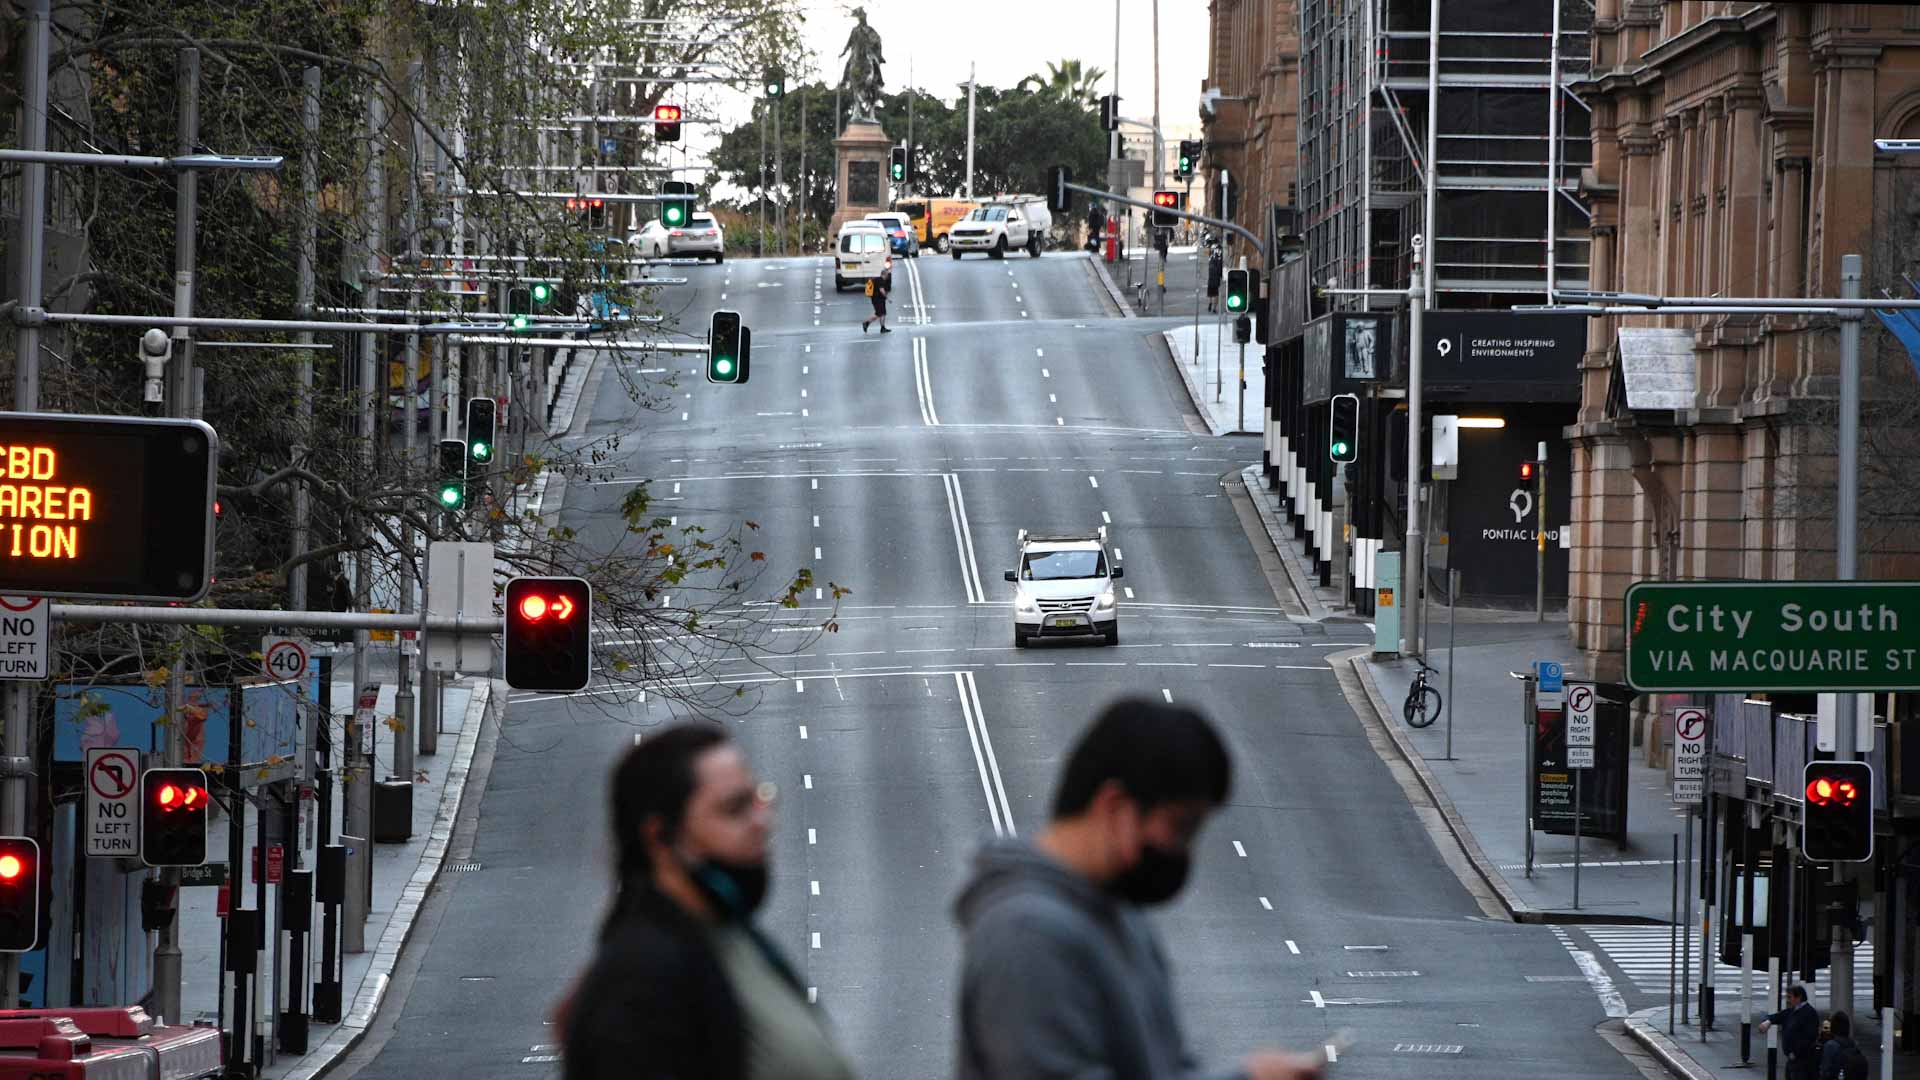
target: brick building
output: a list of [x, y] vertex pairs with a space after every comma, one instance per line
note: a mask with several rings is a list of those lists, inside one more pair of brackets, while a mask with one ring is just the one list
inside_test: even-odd
[[1227, 168], [1237, 187], [1235, 222], [1260, 237], [1267, 236], [1267, 208], [1295, 206], [1298, 156], [1297, 127], [1300, 99], [1299, 76], [1299, 20], [1296, 0], [1210, 0], [1209, 71], [1203, 91], [1218, 90], [1210, 110], [1201, 110], [1206, 145], [1199, 177], [1208, 192], [1219, 191], [1219, 169]]

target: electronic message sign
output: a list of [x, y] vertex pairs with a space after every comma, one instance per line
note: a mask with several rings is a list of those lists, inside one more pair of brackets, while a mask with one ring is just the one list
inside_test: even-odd
[[0, 413], [0, 593], [129, 600], [190, 601], [205, 595], [211, 581], [217, 436], [210, 426], [195, 420]]

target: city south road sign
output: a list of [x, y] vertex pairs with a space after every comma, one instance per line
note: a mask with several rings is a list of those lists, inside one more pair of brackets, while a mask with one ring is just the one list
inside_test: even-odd
[[1920, 581], [1811, 582], [1637, 582], [1628, 588], [1625, 599], [1627, 684], [1642, 692], [1830, 692], [1920, 690]]

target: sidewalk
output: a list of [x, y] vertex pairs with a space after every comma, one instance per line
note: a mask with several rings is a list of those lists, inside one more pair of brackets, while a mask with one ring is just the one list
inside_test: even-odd
[[[340, 973], [344, 1019], [338, 1024], [310, 1024], [307, 1053], [296, 1058], [277, 1054], [270, 1021], [255, 1026], [268, 1044], [262, 1076], [274, 1080], [307, 1080], [326, 1070], [352, 1047], [368, 1027], [383, 998], [400, 951], [412, 929], [419, 908], [442, 869], [473, 756], [492, 694], [486, 677], [469, 676], [446, 688], [439, 754], [417, 758], [411, 837], [406, 843], [375, 845], [372, 862], [373, 888], [365, 934], [366, 952], [346, 955]], [[220, 1010], [220, 921], [215, 912], [218, 889], [196, 886], [180, 890], [183, 1022], [212, 1024]], [[263, 1001], [282, 972], [278, 945], [268, 948], [259, 981]], [[256, 902], [250, 865], [233, 874], [238, 903], [249, 908]], [[209, 842], [213, 861], [226, 862], [225, 817], [215, 820]], [[376, 778], [385, 778], [392, 734], [382, 726], [378, 732]], [[333, 682], [336, 739], [341, 702], [351, 709], [354, 691], [350, 681]], [[382, 716], [392, 715], [395, 687], [389, 683], [381, 686], [376, 712]], [[335, 789], [332, 835], [339, 836], [345, 801]], [[309, 955], [319, 952], [321, 940], [320, 910], [316, 905]], [[250, 813], [244, 846], [252, 852], [259, 816]], [[280, 942], [279, 927], [269, 926], [269, 942]], [[320, 970], [316, 956], [307, 992]]]
[[[1674, 1075], [1692, 1080], [1756, 1080], [1767, 1075], [1768, 1037], [1757, 1030], [1762, 1008], [1756, 1001], [1750, 1046], [1750, 1064], [1742, 1065], [1740, 1040], [1741, 1022], [1737, 999], [1723, 998], [1717, 1002], [1715, 1025], [1702, 1042], [1696, 1013], [1690, 1023], [1673, 1023], [1673, 1035], [1668, 1034], [1670, 1010], [1664, 1006], [1636, 1012], [1625, 1019], [1626, 1032], [1649, 1051]], [[1855, 1020], [1853, 1038], [1870, 1061], [1874, 1078], [1888, 1078], [1904, 1072], [1898, 1057], [1890, 1070], [1882, 1056], [1882, 1025], [1877, 1017], [1865, 1014]], [[1785, 1076], [1785, 1060], [1776, 1053], [1778, 1076]]]
[[[1231, 324], [1203, 311], [1197, 327], [1191, 325], [1163, 332], [1174, 365], [1184, 381], [1195, 406], [1215, 436], [1233, 433], [1260, 434], [1265, 392], [1264, 347], [1250, 342], [1243, 347], [1232, 340]], [[1244, 357], [1244, 393], [1235, 378]]]

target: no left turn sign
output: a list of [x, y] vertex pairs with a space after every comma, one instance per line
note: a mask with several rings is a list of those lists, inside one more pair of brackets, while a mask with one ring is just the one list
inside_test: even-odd
[[85, 767], [87, 780], [84, 821], [87, 855], [110, 857], [137, 856], [139, 852], [138, 818], [136, 808], [139, 773], [136, 751], [130, 748], [96, 748], [87, 749]]

